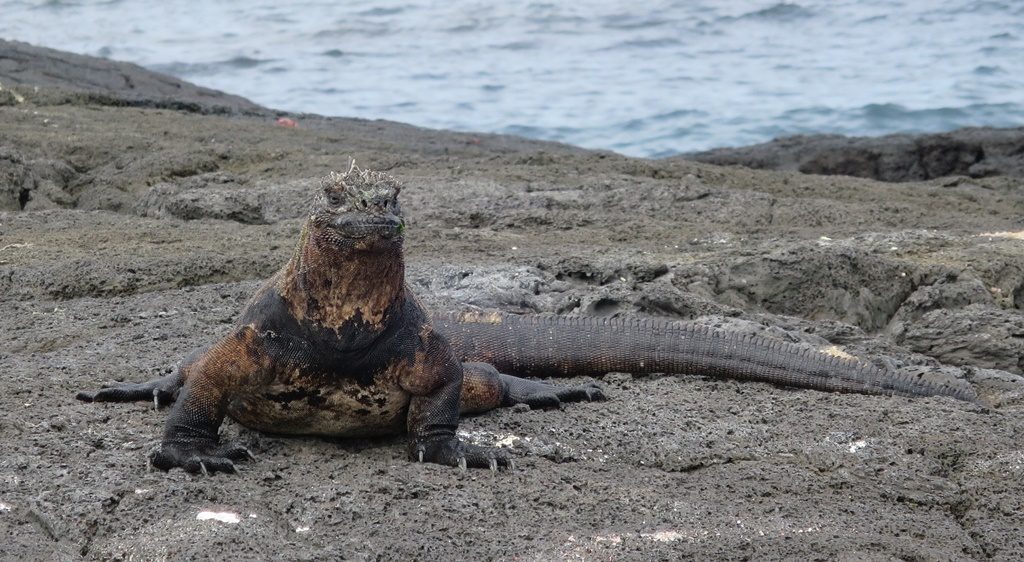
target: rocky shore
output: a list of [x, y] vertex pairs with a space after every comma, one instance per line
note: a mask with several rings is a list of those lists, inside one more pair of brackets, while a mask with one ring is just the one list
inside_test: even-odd
[[[0, 415], [0, 533], [4, 558], [27, 560], [328, 559], [381, 560], [674, 560], [686, 557], [725, 559], [1024, 559], [1024, 449], [1024, 189], [1021, 130], [968, 130], [928, 137], [798, 139], [658, 161], [514, 137], [428, 130], [386, 121], [286, 114], [128, 65], [0, 40]], [[479, 306], [510, 311], [669, 317], [824, 346], [919, 374], [975, 386], [984, 406], [944, 398], [912, 399], [832, 394], [697, 377], [606, 375], [602, 380], [611, 401], [542, 411], [514, 408], [463, 420], [465, 439], [511, 447], [521, 469], [513, 473], [469, 472], [407, 463], [402, 439], [342, 441], [264, 436], [228, 422], [225, 433], [248, 443], [259, 458], [234, 476], [147, 472], [144, 455], [158, 440], [165, 415], [146, 404], [106, 405], [75, 402], [75, 392], [111, 380], [143, 380], [168, 371], [187, 353], [223, 335], [250, 293], [287, 258], [296, 241], [307, 199], [318, 177], [350, 160], [390, 172], [405, 182], [409, 281], [429, 307]], [[916, 164], [896, 163], [896, 154], [913, 154]]]
[[783, 138], [748, 147], [724, 148], [685, 155], [680, 158], [721, 165], [738, 165], [757, 169], [794, 170], [807, 174], [856, 176], [890, 182], [917, 181], [950, 176], [966, 176], [974, 178], [1003, 175], [1024, 177], [1024, 128], [966, 128], [948, 133], [921, 135], [900, 134], [874, 138], [850, 137], [835, 135], [806, 135]]

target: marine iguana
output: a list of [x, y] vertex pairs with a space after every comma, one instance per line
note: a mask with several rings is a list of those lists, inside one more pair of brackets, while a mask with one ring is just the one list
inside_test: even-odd
[[179, 466], [190, 472], [235, 472], [234, 462], [251, 457], [243, 446], [219, 442], [218, 429], [226, 414], [245, 426], [265, 432], [349, 437], [408, 432], [410, 459], [462, 467], [513, 468], [513, 458], [505, 451], [460, 442], [456, 434], [460, 413], [476, 413], [521, 403], [534, 407], [552, 407], [564, 402], [605, 399], [599, 385], [557, 386], [505, 374], [552, 376], [599, 375], [613, 371], [640, 373], [685, 373], [742, 378], [815, 389], [879, 394], [946, 395], [972, 401], [971, 391], [930, 382], [792, 344], [684, 323], [550, 316], [523, 317], [501, 313], [469, 312], [428, 315], [405, 282], [403, 252], [404, 224], [398, 198], [401, 184], [389, 174], [354, 167], [323, 178], [293, 257], [256, 291], [229, 334], [207, 349], [192, 354], [172, 374], [143, 383], [119, 383], [76, 396], [85, 402], [152, 400], [158, 405], [172, 404], [161, 446], [150, 454], [151, 465], [164, 470]]

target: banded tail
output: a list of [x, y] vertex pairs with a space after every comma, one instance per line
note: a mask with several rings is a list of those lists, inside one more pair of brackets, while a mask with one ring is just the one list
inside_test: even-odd
[[517, 315], [498, 312], [436, 313], [433, 318], [434, 328], [448, 339], [456, 356], [465, 361], [479, 361], [492, 364], [498, 371], [519, 376], [598, 376], [609, 372], [690, 374], [760, 381], [781, 385], [826, 391], [889, 395], [918, 396], [942, 395], [973, 402], [978, 401], [975, 392], [967, 385], [942, 384], [879, 367], [861, 360], [828, 354], [810, 347], [683, 322], [658, 320], [560, 316], [556, 315]]

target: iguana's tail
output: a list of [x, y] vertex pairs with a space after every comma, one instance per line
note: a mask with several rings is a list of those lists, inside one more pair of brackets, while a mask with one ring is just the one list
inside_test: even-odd
[[449, 340], [456, 355], [464, 361], [480, 361], [492, 364], [501, 372], [522, 376], [557, 376], [600, 375], [608, 372], [692, 374], [761, 381], [782, 385], [829, 391], [912, 396], [943, 395], [974, 402], [978, 398], [969, 385], [941, 384], [879, 367], [859, 359], [825, 353], [809, 346], [774, 340], [751, 334], [742, 334], [684, 322], [638, 319], [617, 319], [547, 315], [514, 315], [497, 312], [435, 313], [433, 320], [435, 329]]

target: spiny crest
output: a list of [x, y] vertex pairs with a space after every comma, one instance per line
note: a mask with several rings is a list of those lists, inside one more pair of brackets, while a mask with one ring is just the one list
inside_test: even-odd
[[365, 207], [365, 202], [395, 201], [403, 186], [396, 178], [384, 172], [358, 168], [353, 160], [348, 171], [344, 173], [333, 172], [321, 179], [321, 185], [324, 195], [328, 197], [340, 197], [347, 203], [356, 207]]

